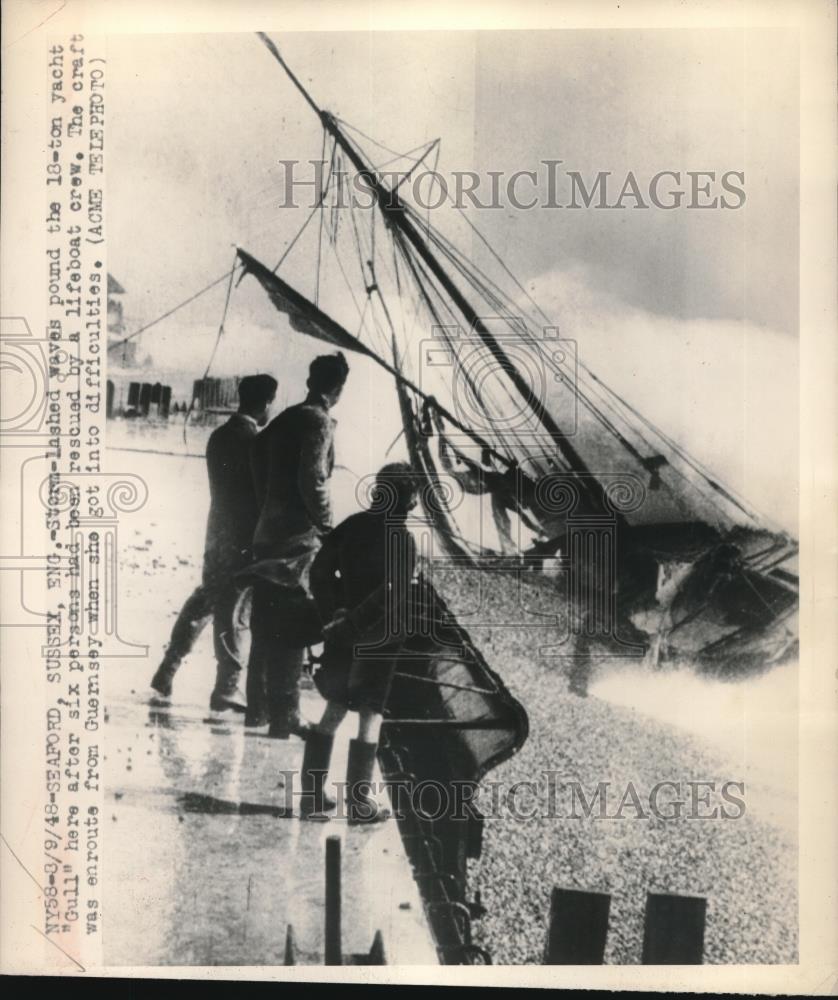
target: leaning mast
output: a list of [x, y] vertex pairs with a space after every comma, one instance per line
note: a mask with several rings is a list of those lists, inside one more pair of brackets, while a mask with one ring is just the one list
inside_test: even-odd
[[564, 458], [571, 472], [582, 479], [580, 486], [590, 493], [592, 489], [598, 504], [603, 505], [602, 489], [545, 406], [524, 379], [503, 348], [444, 269], [408, 216], [398, 194], [384, 186], [374, 168], [365, 162], [358, 151], [342, 132], [334, 116], [319, 107], [285, 61], [273, 41], [264, 32], [256, 32], [260, 38], [318, 117], [324, 128], [335, 140], [374, 194], [376, 202], [386, 221], [396, 226], [413, 247], [457, 307], [470, 328], [476, 331], [517, 390], [530, 407]]

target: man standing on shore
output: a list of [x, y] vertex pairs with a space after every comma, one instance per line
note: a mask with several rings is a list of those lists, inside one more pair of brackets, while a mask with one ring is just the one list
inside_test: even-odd
[[329, 485], [334, 463], [334, 422], [328, 413], [340, 397], [350, 368], [342, 353], [317, 357], [310, 365], [306, 399], [280, 413], [251, 446], [251, 457], [256, 494], [261, 506], [253, 541], [254, 557], [259, 561], [246, 573], [254, 587], [251, 620], [251, 650], [248, 668], [246, 726], [258, 727], [270, 721], [269, 735], [286, 740], [290, 734], [305, 735], [308, 729], [299, 714], [299, 685], [305, 645], [318, 639], [316, 634], [307, 640], [300, 612], [308, 591], [308, 573], [313, 560], [333, 522]]
[[209, 701], [211, 711], [245, 711], [245, 702], [240, 690], [241, 661], [234, 612], [242, 589], [234, 575], [251, 561], [252, 538], [258, 515], [258, 508], [249, 465], [249, 447], [267, 422], [271, 405], [276, 395], [277, 382], [270, 374], [244, 376], [238, 387], [239, 409], [223, 425], [215, 429], [209, 438], [206, 454], [211, 500], [206, 535], [202, 581], [185, 603], [174, 625], [167, 651], [150, 684], [160, 698], [169, 699], [174, 677], [183, 659], [189, 652], [209, 619], [213, 619], [214, 652], [217, 663], [216, 682]]

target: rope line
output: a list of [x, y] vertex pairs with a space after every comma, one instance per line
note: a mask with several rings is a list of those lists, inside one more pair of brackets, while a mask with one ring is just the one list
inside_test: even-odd
[[237, 261], [232, 270], [226, 272], [192, 295], [167, 311], [160, 316], [120, 340], [108, 345], [108, 351], [118, 348], [173, 314], [222, 282], [226, 279], [230, 278], [237, 269], [243, 266]]
[[[226, 319], [233, 287], [233, 280], [236, 269], [235, 265], [229, 273], [229, 279], [221, 319], [216, 337], [202, 380], [205, 380], [208, 376], [219, 345], [224, 332], [224, 326]], [[185, 445], [189, 418], [194, 408], [195, 403], [194, 392], [184, 419], [183, 430], [183, 439]]]

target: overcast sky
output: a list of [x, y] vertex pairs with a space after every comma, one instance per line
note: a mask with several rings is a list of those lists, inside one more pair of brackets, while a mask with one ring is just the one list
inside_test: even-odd
[[[661, 315], [747, 319], [797, 334], [797, 42], [794, 34], [775, 31], [578, 31], [390, 34], [334, 33], [275, 35], [284, 55], [321, 104], [393, 148], [405, 151], [430, 138], [442, 137], [441, 171], [539, 170], [543, 159], [562, 159], [563, 167], [593, 180], [598, 171], [611, 171], [612, 199], [631, 170], [643, 189], [657, 171], [745, 171], [746, 204], [739, 210], [635, 210], [629, 198], [624, 210], [506, 210], [482, 212], [480, 222], [521, 277], [529, 279], [560, 269], [583, 266], [593, 282], [630, 303]], [[225, 270], [235, 241], [277, 255], [298, 224], [297, 213], [277, 208], [283, 197], [278, 159], [319, 157], [320, 124], [254, 35], [110, 38], [110, 267], [132, 293], [129, 311], [148, 315]], [[213, 299], [198, 304], [188, 318], [215, 318]]]
[[[592, 31], [420, 33], [324, 33], [272, 35], [317, 102], [393, 149], [403, 151], [440, 136], [442, 172], [539, 170], [544, 159], [557, 159], [589, 181], [608, 170], [612, 204], [630, 170], [646, 198], [651, 177], [661, 171], [691, 171], [744, 171], [745, 204], [739, 209], [632, 209], [551, 209], [485, 211], [473, 216], [518, 276], [532, 287], [588, 360], [618, 361], [627, 381], [620, 386], [672, 432], [753, 495], [775, 492], [796, 460], [796, 351], [798, 300], [798, 41], [793, 32], [696, 31]], [[283, 208], [281, 160], [320, 157], [321, 125], [255, 35], [244, 34], [109, 37], [108, 267], [124, 286], [128, 329], [153, 318], [230, 268], [236, 242], [273, 266], [308, 211]], [[254, 347], [253, 364], [300, 373], [316, 345], [294, 337], [277, 348], [270, 331], [284, 326], [251, 280], [235, 293], [228, 336], [215, 361], [215, 372], [240, 372], [243, 354], [237, 334], [246, 333]], [[156, 360], [201, 369], [209, 355], [225, 294], [222, 284], [143, 337]], [[303, 243], [282, 269], [287, 280], [309, 294], [313, 285], [313, 247]], [[649, 354], [645, 381], [628, 355], [621, 355], [621, 328], [632, 351]], [[786, 497], [783, 520], [790, 524], [796, 504]], [[671, 386], [666, 394], [648, 392], [664, 378]], [[293, 401], [297, 390], [281, 386], [281, 401]], [[747, 360], [764, 351], [759, 370]], [[754, 463], [762, 465], [762, 479], [754, 481]]]

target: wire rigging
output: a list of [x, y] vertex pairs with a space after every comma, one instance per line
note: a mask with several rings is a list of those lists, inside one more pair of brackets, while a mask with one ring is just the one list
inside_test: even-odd
[[[233, 287], [233, 280], [236, 269], [235, 265], [229, 273], [229, 281], [227, 287], [220, 323], [214, 344], [202, 378], [202, 381], [208, 377], [213, 362], [223, 335]], [[183, 438], [185, 444], [186, 438], [188, 422], [195, 405], [194, 393], [184, 418], [183, 433]]]
[[227, 271], [192, 295], [142, 327], [123, 338], [108, 345], [108, 351], [114, 350], [136, 337], [192, 302], [225, 280], [230, 279], [237, 269], [243, 265], [236, 261], [231, 271]]
[[[730, 488], [713, 479], [705, 467], [588, 368], [581, 359], [577, 359], [584, 376], [595, 383], [591, 388], [604, 406], [608, 407], [618, 419], [623, 420], [652, 452], [659, 450], [638, 431], [614, 405], [614, 400], [638, 419], [703, 479], [711, 489], [722, 496], [753, 521], [771, 521], [764, 515], [760, 515]], [[473, 285], [479, 285], [469, 272], [475, 272], [488, 281], [488, 277], [441, 234], [429, 227], [429, 236]], [[447, 198], [460, 213], [469, 226], [546, 323], [552, 322], [480, 231], [448, 194]], [[605, 417], [578, 384], [574, 388], [588, 409], [634, 458], [642, 464], [647, 461], [619, 430], [613, 422]], [[660, 479], [679, 507], [683, 508], [683, 503], [675, 490], [665, 480]], [[670, 467], [693, 489], [698, 488], [682, 471], [670, 463]], [[718, 503], [713, 496], [708, 496], [705, 501], [720, 510]], [[484, 286], [481, 291], [485, 296], [488, 286]]]

